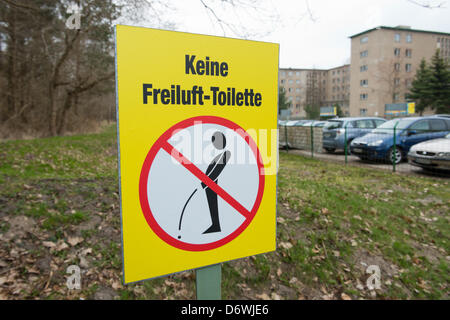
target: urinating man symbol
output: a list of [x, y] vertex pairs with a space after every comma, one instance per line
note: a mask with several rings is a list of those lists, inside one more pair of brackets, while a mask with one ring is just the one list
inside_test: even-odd
[[[203, 232], [203, 234], [212, 233], [221, 231], [218, 208], [217, 194], [206, 185], [202, 182], [201, 184], [206, 193], [211, 219], [212, 224], [208, 229]], [[221, 173], [229, 160], [231, 155], [230, 151], [224, 151], [215, 157], [209, 165], [205, 173], [207, 176], [217, 184], [218, 182], [218, 177]], [[219, 150], [223, 150], [226, 145], [226, 141], [225, 137], [223, 133], [217, 131], [213, 135], [211, 139], [212, 143], [215, 148]]]

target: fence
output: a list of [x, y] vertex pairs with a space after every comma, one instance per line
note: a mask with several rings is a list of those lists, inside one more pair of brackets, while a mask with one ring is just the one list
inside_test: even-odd
[[328, 125], [319, 128], [314, 122], [304, 125], [279, 125], [279, 146], [287, 150], [295, 148], [295, 153], [327, 160], [342, 161], [345, 165], [353, 164], [385, 169], [395, 171], [416, 171], [425, 170], [447, 176], [450, 174], [450, 119], [426, 119], [420, 120], [409, 118], [397, 120], [392, 120], [384, 123], [378, 128], [357, 125], [353, 122], [336, 122], [336, 126]]

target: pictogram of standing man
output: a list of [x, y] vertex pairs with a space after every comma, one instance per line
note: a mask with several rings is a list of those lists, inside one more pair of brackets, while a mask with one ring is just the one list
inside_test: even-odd
[[[203, 234], [212, 233], [221, 231], [218, 208], [217, 194], [202, 182], [201, 184], [206, 193], [212, 224], [208, 229], [203, 232]], [[217, 184], [218, 182], [218, 177], [221, 173], [225, 167], [231, 156], [231, 152], [227, 150], [221, 153], [215, 157], [209, 165], [205, 173], [207, 176]], [[219, 150], [223, 150], [226, 146], [226, 142], [225, 135], [218, 131], [213, 134], [211, 139], [212, 143], [215, 148]]]

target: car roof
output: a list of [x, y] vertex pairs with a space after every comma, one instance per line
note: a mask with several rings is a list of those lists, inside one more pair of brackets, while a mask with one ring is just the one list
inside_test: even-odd
[[413, 117], [409, 117], [395, 118], [390, 120], [413, 120], [417, 121], [418, 120], [422, 120], [435, 119], [448, 120], [448, 118], [440, 116], [433, 115], [431, 116]]
[[341, 118], [337, 118], [326, 120], [329, 121], [349, 121], [358, 120], [371, 119], [375, 119], [386, 120], [386, 119], [379, 117], [343, 117]]

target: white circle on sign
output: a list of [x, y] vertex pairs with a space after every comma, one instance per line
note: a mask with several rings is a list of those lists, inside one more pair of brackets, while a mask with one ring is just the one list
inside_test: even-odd
[[[216, 121], [220, 123], [211, 123], [211, 117], [206, 117], [209, 121], [204, 121], [203, 117], [197, 117], [203, 121], [191, 121], [166, 132], [154, 145], [148, 155], [141, 174], [141, 187], [145, 185], [145, 192], [141, 191], [141, 205], [147, 220], [154, 231], [165, 241], [179, 248], [190, 250], [208, 250], [224, 244], [232, 240], [246, 228], [256, 213], [262, 197], [264, 179], [261, 158], [253, 141], [240, 127], [229, 121]], [[219, 143], [214, 144], [212, 140], [213, 135], [217, 137], [224, 136], [223, 149]], [[145, 173], [145, 166], [149, 167], [147, 177]]]

